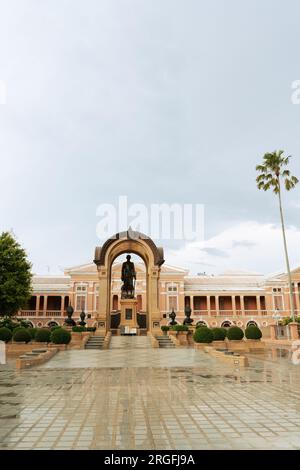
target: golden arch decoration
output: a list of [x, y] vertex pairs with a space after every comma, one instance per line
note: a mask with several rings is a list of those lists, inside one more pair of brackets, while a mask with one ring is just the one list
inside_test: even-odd
[[146, 269], [146, 279], [147, 293], [146, 298], [148, 322], [148, 328], [152, 331], [159, 328], [161, 317], [159, 307], [159, 282], [161, 266], [164, 262], [164, 257], [163, 248], [158, 248], [151, 238], [137, 231], [133, 231], [129, 228], [127, 231], [119, 233], [111, 237], [104, 243], [102, 247], [96, 247], [94, 262], [97, 266], [99, 282], [99, 303], [97, 315], [98, 328], [103, 335], [110, 329], [111, 297], [111, 274], [113, 261], [120, 255], [126, 253], [133, 253], [140, 256], [144, 261]]

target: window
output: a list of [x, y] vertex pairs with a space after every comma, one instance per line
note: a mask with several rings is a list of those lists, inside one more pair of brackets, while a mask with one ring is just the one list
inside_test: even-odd
[[283, 296], [281, 295], [274, 295], [273, 297], [274, 309], [277, 310], [282, 310], [284, 309], [283, 302]]
[[273, 292], [276, 293], [281, 293], [282, 292], [282, 288], [273, 288]]
[[177, 284], [175, 284], [171, 283], [173, 284], [168, 284], [167, 290], [169, 291], [167, 292], [178, 292], [178, 288]]
[[82, 311], [86, 309], [86, 295], [77, 295], [76, 298], [76, 311]]
[[77, 284], [76, 287], [76, 292], [80, 292], [85, 293], [87, 292], [87, 284]]
[[171, 312], [174, 308], [174, 311], [177, 311], [178, 307], [177, 296], [169, 296], [168, 299], [169, 305], [169, 309]]

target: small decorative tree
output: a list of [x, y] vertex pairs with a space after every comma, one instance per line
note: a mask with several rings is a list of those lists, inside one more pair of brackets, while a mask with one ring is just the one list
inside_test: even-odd
[[31, 295], [31, 282], [32, 278], [31, 269], [32, 265], [28, 262], [26, 252], [17, 242], [11, 234], [7, 232], [3, 232], [0, 236], [0, 316], [7, 317], [14, 316], [21, 309], [25, 307]]

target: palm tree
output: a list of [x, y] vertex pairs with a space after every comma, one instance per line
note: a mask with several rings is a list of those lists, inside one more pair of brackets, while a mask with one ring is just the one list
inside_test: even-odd
[[281, 195], [282, 189], [282, 183], [287, 191], [289, 191], [295, 187], [299, 180], [294, 176], [292, 176], [290, 170], [286, 169], [289, 163], [290, 156], [285, 157], [283, 149], [272, 153], [266, 153], [263, 158], [263, 163], [256, 166], [256, 170], [260, 173], [256, 179], [258, 189], [266, 191], [270, 189], [278, 196], [281, 224], [283, 237], [284, 249], [289, 285], [291, 312], [291, 317], [294, 322], [295, 320], [295, 312], [293, 290], [287, 246], [286, 238]]

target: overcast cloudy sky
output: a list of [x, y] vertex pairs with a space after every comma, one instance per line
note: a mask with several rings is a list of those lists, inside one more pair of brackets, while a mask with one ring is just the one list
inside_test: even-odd
[[[293, 155], [292, 170], [300, 176], [300, 106], [291, 103], [292, 82], [300, 79], [299, 51], [300, 37], [300, 0], [57, 0], [0, 0], [0, 79], [6, 86], [6, 103], [0, 106], [0, 230], [12, 230], [28, 251], [35, 272], [58, 272], [63, 267], [92, 261], [95, 245], [100, 243], [96, 235], [96, 207], [102, 203], [116, 203], [119, 195], [127, 195], [129, 203], [205, 203], [205, 246], [194, 243], [175, 245], [164, 241], [167, 262], [189, 268], [194, 272], [217, 272], [227, 269], [253, 270], [266, 273], [283, 270], [284, 266], [277, 202], [273, 195], [257, 191], [255, 183], [255, 166], [266, 151], [282, 148]], [[284, 197], [292, 267], [300, 264], [300, 186]]]

